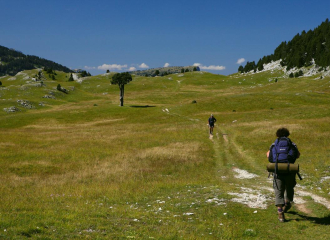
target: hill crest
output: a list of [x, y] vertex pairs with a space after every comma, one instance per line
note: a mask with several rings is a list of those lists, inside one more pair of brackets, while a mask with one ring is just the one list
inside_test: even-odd
[[145, 70], [142, 70], [132, 71], [129, 73], [141, 76], [158, 76], [156, 75], [162, 76], [170, 74], [180, 73], [187, 72], [200, 71], [200, 68], [197, 66], [174, 66], [170, 67], [167, 67], [153, 68]]
[[297, 34], [288, 42], [284, 41], [275, 49], [273, 54], [260, 58], [256, 65], [255, 61], [247, 62], [245, 66], [239, 66], [238, 71], [241, 72], [258, 71], [256, 70], [262, 71], [264, 65], [276, 61], [281, 60], [280, 63], [282, 67], [286, 67], [287, 71], [294, 68], [299, 68], [306, 67], [310, 66], [314, 64], [318, 67], [326, 68], [326, 67], [330, 66], [330, 23], [328, 19], [327, 19], [318, 26], [318, 27], [313, 30], [306, 31], [302, 31], [301, 34]]

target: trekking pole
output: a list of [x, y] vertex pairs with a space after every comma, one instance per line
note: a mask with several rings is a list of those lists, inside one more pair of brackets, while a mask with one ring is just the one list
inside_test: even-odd
[[275, 172], [273, 180], [273, 184], [275, 181], [275, 184], [278, 190], [279, 190], [276, 180], [277, 176], [277, 171], [278, 173], [277, 169], [278, 171], [278, 158], [279, 154], [277, 152], [276, 156], [275, 169], [274, 173]]
[[300, 174], [299, 175], [299, 171], [297, 174], [300, 180], [303, 180]]

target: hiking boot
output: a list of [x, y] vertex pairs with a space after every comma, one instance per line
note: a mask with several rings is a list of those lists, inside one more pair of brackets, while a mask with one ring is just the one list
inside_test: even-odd
[[286, 203], [283, 209], [283, 212], [286, 212], [284, 213], [288, 212], [288, 211], [291, 207], [291, 203], [289, 202], [287, 203]]
[[285, 222], [284, 212], [278, 212], [278, 218], [280, 222]]

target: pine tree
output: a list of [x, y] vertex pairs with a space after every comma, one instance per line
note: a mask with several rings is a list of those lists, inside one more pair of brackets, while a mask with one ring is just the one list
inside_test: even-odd
[[72, 73], [71, 72], [70, 77], [68, 81], [74, 81]]
[[239, 72], [243, 73], [244, 72], [244, 68], [241, 64], [238, 69]]

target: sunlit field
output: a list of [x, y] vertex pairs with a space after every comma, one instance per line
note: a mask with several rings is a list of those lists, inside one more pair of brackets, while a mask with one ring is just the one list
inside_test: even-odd
[[[133, 81], [125, 86], [124, 107], [119, 107], [119, 87], [109, 83], [113, 73], [84, 78], [81, 82], [68, 82], [69, 75], [59, 72], [55, 80], [45, 80], [42, 87], [30, 81], [37, 71], [26, 71], [18, 76], [1, 78], [0, 97], [0, 239], [242, 239], [328, 239], [330, 227], [329, 151], [330, 139], [330, 77], [321, 79], [317, 76], [296, 78], [283, 78], [283, 72], [277, 71], [252, 74], [224, 76], [201, 72], [191, 72], [160, 77], [145, 77], [133, 76]], [[296, 203], [286, 216], [288, 222], [282, 223], [278, 222], [272, 189], [272, 177], [268, 178], [266, 153], [275, 138], [275, 132], [280, 127], [287, 127], [291, 133], [290, 138], [297, 144], [301, 154], [299, 162], [303, 181], [297, 180]], [[207, 120], [211, 112], [217, 120], [213, 136], [209, 136]], [[34, 108], [28, 109], [20, 105], [16, 100], [28, 100]], [[55, 89], [58, 83], [69, 91], [68, 95]], [[8, 113], [2, 109], [16, 106], [20, 111]], [[44, 98], [48, 94], [55, 98]]]

